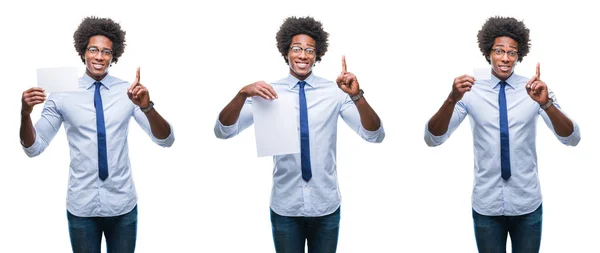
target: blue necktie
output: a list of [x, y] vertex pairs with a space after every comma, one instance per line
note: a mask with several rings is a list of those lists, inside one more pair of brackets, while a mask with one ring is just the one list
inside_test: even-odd
[[98, 160], [99, 178], [104, 181], [108, 176], [107, 148], [106, 139], [106, 131], [105, 127], [103, 107], [102, 100], [100, 92], [101, 82], [95, 82], [94, 103], [96, 114], [97, 135], [98, 149]]
[[505, 88], [507, 84], [505, 81], [500, 81], [500, 88], [498, 100], [499, 106], [500, 131], [501, 151], [501, 175], [504, 180], [508, 180], [511, 176], [510, 158], [509, 137], [508, 121], [507, 112], [507, 105], [506, 101]]
[[309, 138], [308, 118], [306, 98], [304, 88], [307, 82], [301, 81], [298, 82], [299, 88], [299, 99], [300, 121], [300, 128], [301, 150], [301, 161], [302, 177], [305, 181], [309, 181], [312, 176], [310, 159]]

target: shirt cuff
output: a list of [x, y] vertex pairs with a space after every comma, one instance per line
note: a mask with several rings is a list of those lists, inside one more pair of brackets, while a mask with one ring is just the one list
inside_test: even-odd
[[34, 143], [29, 147], [25, 147], [21, 141], [21, 145], [23, 149], [27, 156], [32, 157], [39, 155], [41, 146], [40, 139], [39, 141], [37, 134]]
[[215, 133], [218, 138], [225, 139], [229, 138], [235, 135], [238, 131], [238, 127], [239, 121], [237, 121], [233, 124], [228, 126], [223, 125], [220, 121], [219, 119], [216, 120], [215, 129]]
[[169, 136], [163, 139], [159, 139], [157, 138], [152, 134], [151, 134], [153, 142], [154, 142], [160, 146], [165, 147], [171, 147], [174, 142], [175, 138], [174, 137], [174, 133], [172, 125], [169, 123], [170, 132]]
[[362, 125], [361, 123], [360, 126], [360, 131], [362, 136], [366, 141], [376, 143], [381, 143], [383, 140], [385, 136], [383, 125], [380, 120], [380, 126], [377, 130], [373, 131], [366, 130]]
[[426, 142], [428, 146], [438, 146], [442, 144], [447, 138], [446, 134], [444, 134], [440, 136], [433, 135], [429, 130], [428, 124], [429, 126], [429, 120], [425, 125], [425, 131], [424, 129], [425, 135], [425, 142]]
[[581, 138], [580, 135], [580, 130], [578, 125], [576, 122], [572, 121], [573, 125], [573, 131], [571, 134], [571, 135], [564, 137], [557, 134], [555, 134], [560, 142], [566, 145], [571, 146], [576, 146], [579, 142]]

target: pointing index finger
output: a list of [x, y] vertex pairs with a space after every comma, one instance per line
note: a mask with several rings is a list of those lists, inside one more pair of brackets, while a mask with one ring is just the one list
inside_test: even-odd
[[536, 75], [537, 79], [540, 79], [540, 63], [538, 62], [536, 66]]
[[138, 85], [140, 81], [140, 68], [138, 65], [136, 72], [136, 77], [134, 81], [130, 86], [128, 90], [129, 93], [132, 93], [134, 88], [134, 87]]
[[136, 72], [136, 82], [139, 82], [140, 80], [140, 68], [138, 65]]
[[342, 70], [343, 72], [347, 72], [347, 67], [345, 57], [343, 54], [342, 59]]

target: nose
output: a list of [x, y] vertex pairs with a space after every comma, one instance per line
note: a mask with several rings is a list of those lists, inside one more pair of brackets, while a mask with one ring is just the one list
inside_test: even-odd
[[500, 59], [504, 62], [509, 62], [510, 59], [508, 55], [508, 52], [505, 52], [503, 55], [502, 59]]
[[99, 61], [103, 59], [104, 58], [102, 52], [100, 51], [98, 52], [94, 55], [94, 58]]
[[308, 55], [303, 49], [298, 56], [300, 58], [304, 59], [308, 58]]

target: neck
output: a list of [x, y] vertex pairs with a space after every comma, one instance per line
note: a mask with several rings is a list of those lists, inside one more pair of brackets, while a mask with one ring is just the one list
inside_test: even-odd
[[510, 74], [511, 75], [509, 75], [506, 77], [502, 77], [496, 73], [494, 69], [492, 67], [492, 74], [500, 80], [502, 81], [506, 81], [506, 80], [511, 77], [514, 72], [513, 70]]
[[107, 72], [100, 76], [93, 75], [89, 70], [86, 70], [86, 74], [93, 79], [97, 81], [99, 81], [103, 79], [108, 73], [109, 72]]
[[305, 75], [299, 75], [292, 70], [290, 68], [290, 74], [300, 80], [304, 80], [310, 76], [312, 72], [312, 71], [309, 72]]

